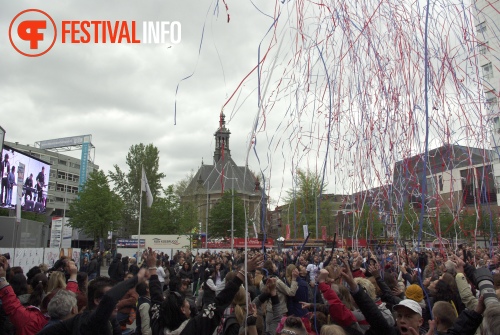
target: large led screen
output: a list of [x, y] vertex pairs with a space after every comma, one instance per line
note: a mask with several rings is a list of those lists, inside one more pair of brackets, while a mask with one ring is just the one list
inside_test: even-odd
[[18, 172], [20, 163], [24, 164], [24, 173], [22, 195], [21, 202], [22, 210], [40, 212], [44, 212], [46, 207], [48, 186], [50, 173], [50, 166], [48, 163], [27, 155], [9, 147], [5, 146], [2, 152], [0, 170], [2, 179], [1, 182], [1, 206], [4, 208], [16, 208], [18, 200]]

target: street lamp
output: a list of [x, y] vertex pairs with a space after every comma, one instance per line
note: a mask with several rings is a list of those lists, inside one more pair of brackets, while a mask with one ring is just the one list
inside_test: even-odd
[[67, 198], [68, 182], [68, 178], [69, 172], [68, 168], [69, 160], [66, 160], [65, 163], [66, 167], [66, 171], [65, 178], [66, 179], [65, 186], [64, 208], [63, 211], [63, 219], [60, 236], [60, 241], [59, 248], [60, 250], [62, 246], [63, 234], [64, 228], [66, 221], [66, 216], [65, 216], [67, 205]]
[[231, 222], [231, 255], [233, 255], [234, 243], [234, 178], [232, 178], [232, 203]]

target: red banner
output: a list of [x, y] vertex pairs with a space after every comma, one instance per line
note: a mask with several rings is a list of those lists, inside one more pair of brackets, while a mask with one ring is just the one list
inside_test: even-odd
[[326, 226], [321, 226], [322, 238], [324, 240], [328, 239], [327, 238], [327, 235]]
[[285, 239], [290, 239], [290, 226], [288, 223], [286, 226], [286, 235]]

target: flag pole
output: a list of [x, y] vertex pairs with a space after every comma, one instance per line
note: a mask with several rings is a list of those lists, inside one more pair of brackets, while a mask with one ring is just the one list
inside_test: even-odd
[[142, 192], [143, 194], [142, 186], [144, 182], [144, 169], [142, 168], [141, 174], [141, 178], [140, 197], [140, 202], [139, 215], [138, 234], [138, 239], [137, 259], [136, 258], [137, 264], [140, 262], [139, 256], [140, 258], [139, 252], [140, 254], [140, 246], [141, 230], [142, 210]]

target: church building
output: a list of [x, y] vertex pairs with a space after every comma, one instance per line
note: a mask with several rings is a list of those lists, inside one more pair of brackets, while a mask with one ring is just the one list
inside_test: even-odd
[[[262, 191], [259, 180], [247, 166], [238, 166], [233, 160], [231, 156], [230, 143], [230, 131], [226, 127], [225, 120], [225, 116], [221, 111], [219, 123], [219, 127], [215, 133], [215, 148], [213, 156], [213, 163], [209, 165], [202, 163], [202, 164], [187, 187], [182, 198], [183, 201], [194, 201], [198, 210], [198, 217], [200, 228], [200, 232], [204, 234], [207, 228], [210, 209], [214, 206], [221, 197], [224, 192], [234, 190], [234, 195], [243, 201], [248, 221], [248, 229], [249, 237], [257, 237], [256, 235], [260, 230], [260, 218], [262, 199], [266, 202], [267, 197]], [[232, 228], [228, 226], [228, 231]]]

